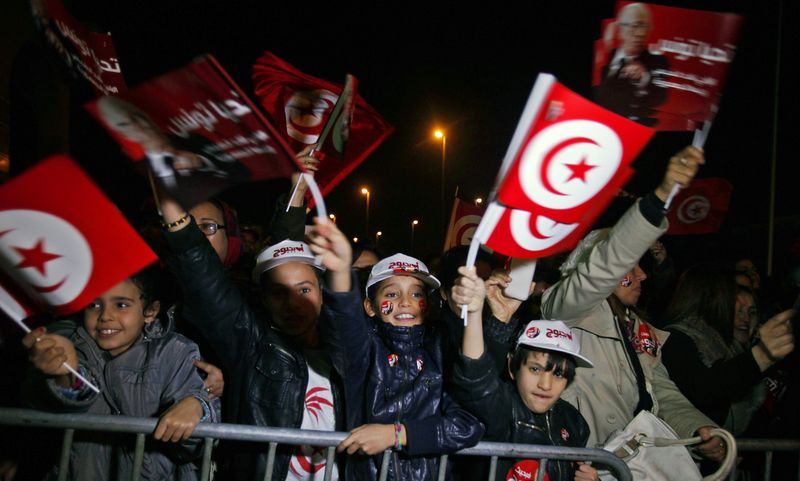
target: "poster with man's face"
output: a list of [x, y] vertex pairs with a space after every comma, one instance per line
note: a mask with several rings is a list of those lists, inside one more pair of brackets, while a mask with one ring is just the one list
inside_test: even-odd
[[736, 43], [743, 19], [737, 14], [709, 12], [627, 1], [617, 3], [615, 17], [602, 22], [602, 38], [596, 41], [592, 82], [595, 100], [598, 104], [639, 123], [660, 130], [695, 130], [701, 123], [711, 119], [713, 110], [719, 103], [725, 79], [736, 51]]

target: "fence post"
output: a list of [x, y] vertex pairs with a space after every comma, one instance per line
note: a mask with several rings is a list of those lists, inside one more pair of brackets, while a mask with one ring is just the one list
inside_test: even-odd
[[58, 475], [58, 481], [66, 481], [69, 467], [69, 464], [71, 447], [75, 430], [73, 429], [65, 429], [62, 444], [62, 449], [60, 455], [60, 459]]

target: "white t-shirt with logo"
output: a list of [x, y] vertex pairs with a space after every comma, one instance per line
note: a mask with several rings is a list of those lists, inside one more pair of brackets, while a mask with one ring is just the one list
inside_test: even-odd
[[[305, 351], [308, 369], [308, 381], [301, 429], [328, 431], [335, 431], [335, 416], [330, 382], [329, 378], [331, 367], [319, 351]], [[294, 453], [290, 461], [286, 481], [322, 481], [325, 475], [326, 463], [326, 447], [302, 445], [294, 447]], [[331, 481], [338, 480], [338, 470], [334, 461]]]

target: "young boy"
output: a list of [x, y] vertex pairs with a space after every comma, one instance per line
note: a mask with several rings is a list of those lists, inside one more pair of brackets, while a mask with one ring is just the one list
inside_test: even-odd
[[[484, 430], [473, 416], [461, 408], [444, 392], [442, 374], [443, 370], [440, 340], [425, 323], [430, 292], [440, 286], [439, 281], [429, 273], [424, 263], [412, 257], [396, 254], [375, 264], [368, 279], [363, 307], [370, 318], [349, 316], [346, 307], [359, 300], [355, 276], [325, 300], [324, 309], [330, 310], [331, 334], [324, 336], [331, 344], [335, 366], [343, 368], [347, 411], [347, 426], [352, 432], [339, 446], [339, 450], [355, 456], [348, 460], [346, 471], [348, 480], [376, 480], [381, 467], [382, 451], [395, 447], [389, 466], [389, 480], [412, 480], [435, 479], [439, 469], [439, 455], [477, 444]], [[323, 252], [315, 241], [314, 248], [317, 253]]]
[[[188, 440], [199, 421], [218, 422], [219, 401], [210, 402], [201, 377], [193, 364], [200, 356], [196, 344], [172, 330], [172, 320], [162, 322], [156, 317], [161, 307], [154, 293], [155, 280], [152, 266], [124, 280], [101, 295], [84, 309], [82, 326], [70, 321], [54, 323], [49, 334], [44, 327], [31, 332], [23, 340], [35, 368], [25, 381], [24, 396], [34, 408], [47, 410], [160, 418], [153, 436], [157, 441], [182, 443], [178, 452], [159, 442], [148, 446], [142, 466], [142, 480], [197, 479], [199, 475], [190, 460], [201, 455], [199, 440]], [[78, 432], [70, 454], [68, 480], [129, 479], [133, 468], [133, 444], [131, 435], [121, 435]], [[101, 392], [97, 394], [79, 381], [62, 366], [65, 362], [99, 387]], [[58, 474], [54, 468], [47, 479]]]
[[[567, 402], [560, 399], [561, 394], [574, 377], [576, 366], [591, 367], [592, 363], [580, 353], [580, 342], [562, 321], [530, 321], [519, 337], [508, 362], [509, 373], [514, 385], [501, 381], [493, 363], [486, 353], [483, 334], [482, 312], [485, 295], [484, 283], [473, 270], [461, 267], [450, 297], [452, 310], [457, 311], [459, 305], [468, 305], [468, 324], [464, 332], [462, 351], [454, 370], [455, 395], [457, 400], [486, 425], [486, 440], [505, 442], [577, 447], [585, 447], [589, 434], [588, 425], [579, 412]], [[581, 464], [577, 470], [570, 461], [551, 461], [546, 464], [550, 481], [597, 480], [597, 471], [587, 464]], [[508, 459], [500, 459], [497, 465], [500, 473], [508, 472], [509, 480], [515, 473], [525, 479], [530, 461], [515, 462]]]

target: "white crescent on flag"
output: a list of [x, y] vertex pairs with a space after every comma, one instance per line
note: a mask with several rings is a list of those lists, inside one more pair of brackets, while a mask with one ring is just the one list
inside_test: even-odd
[[705, 196], [699, 195], [693, 195], [686, 198], [679, 206], [676, 213], [677, 216], [680, 221], [686, 224], [691, 224], [702, 221], [708, 216], [711, 209], [711, 203]]
[[339, 96], [328, 90], [322, 89], [308, 91], [295, 91], [287, 101], [285, 106], [286, 124], [287, 134], [292, 138], [306, 145], [311, 145], [317, 142], [324, 126], [323, 121], [329, 116]]
[[570, 120], [556, 123], [542, 130], [529, 141], [522, 154], [519, 166], [519, 179], [522, 189], [531, 201], [550, 209], [561, 210], [573, 208], [582, 204], [589, 200], [605, 187], [618, 170], [622, 159], [623, 149], [621, 140], [614, 130], [603, 124], [592, 120]]
[[89, 281], [93, 267], [93, 258], [91, 248], [80, 231], [60, 217], [45, 212], [34, 210], [19, 209], [0, 211], [0, 264], [5, 272], [31, 294], [54, 306], [65, 305], [76, 299], [83, 291]]

